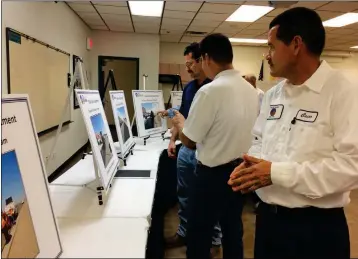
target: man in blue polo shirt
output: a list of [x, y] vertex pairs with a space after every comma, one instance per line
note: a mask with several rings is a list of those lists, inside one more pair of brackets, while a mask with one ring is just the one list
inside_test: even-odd
[[[188, 195], [188, 188], [192, 181], [193, 177], [195, 177], [195, 169], [197, 161], [196, 162], [195, 150], [189, 149], [183, 145], [178, 152], [177, 163], [177, 176], [178, 184], [177, 188], [179, 204], [179, 209], [178, 214], [180, 222], [179, 224], [177, 233], [166, 240], [166, 244], [167, 248], [173, 248], [183, 246], [185, 245], [188, 211], [187, 213]], [[202, 69], [200, 57], [200, 49], [198, 43], [193, 43], [185, 48], [184, 54], [186, 67], [187, 71], [194, 80], [188, 83], [183, 92], [182, 100], [179, 112], [186, 118], [187, 118], [192, 102], [196, 93], [200, 88], [202, 86], [212, 81], [207, 78]], [[217, 253], [218, 248], [221, 246], [221, 236], [222, 236], [220, 227], [218, 225], [214, 227], [214, 234], [212, 238], [213, 254]], [[176, 147], [175, 142], [178, 138], [178, 133], [174, 127], [172, 129], [172, 134], [168, 148], [168, 156], [174, 158], [176, 155]], [[161, 111], [162, 116], [167, 116], [169, 112], [165, 111]]]

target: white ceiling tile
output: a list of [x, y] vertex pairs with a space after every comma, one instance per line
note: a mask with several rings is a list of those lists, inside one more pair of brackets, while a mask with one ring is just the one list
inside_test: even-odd
[[88, 18], [83, 20], [90, 26], [95, 25], [95, 26], [99, 25], [101, 26], [105, 25], [103, 21], [101, 20], [103, 19], [97, 18]]
[[258, 36], [266, 32], [264, 31], [266, 30], [251, 30], [245, 29], [241, 31], [237, 34], [241, 34], [253, 36]]
[[133, 22], [136, 23], [146, 23], [150, 25], [152, 24], [157, 25], [159, 26], [160, 24], [161, 18], [159, 17], [150, 17], [140, 16], [136, 16], [132, 15]]
[[187, 19], [191, 19], [195, 16], [196, 12], [192, 12], [176, 11], [175, 11], [168, 10], [164, 11], [163, 17], [172, 18]]
[[216, 29], [212, 32], [215, 33], [220, 33], [228, 37], [232, 37], [237, 33], [233, 32], [224, 32], [220, 30]]
[[74, 11], [79, 12], [96, 12], [92, 5], [89, 3], [69, 3], [70, 6]]
[[113, 26], [117, 27], [132, 28], [133, 28], [133, 26], [131, 22], [115, 21], [110, 21], [105, 23], [110, 27], [114, 27]]
[[95, 6], [98, 11], [101, 15], [104, 14], [123, 14], [128, 15], [130, 14], [128, 8], [126, 7], [107, 6], [104, 5], [97, 5]]
[[341, 36], [337, 34], [332, 34], [328, 33], [330, 34], [326, 33], [326, 38], [327, 40], [337, 38]]
[[116, 26], [109, 26], [111, 31], [120, 32], [134, 32], [132, 27]]
[[277, 8], [275, 9], [274, 9], [265, 16], [270, 17], [275, 17], [280, 14], [289, 9], [285, 8]]
[[116, 6], [127, 7], [127, 2], [125, 1], [92, 1], [93, 4], [97, 5], [112, 6]]
[[176, 30], [172, 30], [168, 31], [170, 30], [161, 29], [160, 34], [163, 35], [182, 35], [183, 33], [183, 31], [179, 30], [180, 31]]
[[203, 32], [208, 33], [212, 32], [215, 28], [216, 27], [212, 27], [196, 26], [190, 26], [188, 29], [188, 31]]
[[273, 19], [273, 17], [265, 16], [263, 17], [262, 17], [254, 22], [257, 23], [261, 23], [269, 25], [269, 24]]
[[317, 11], [317, 12], [321, 18], [323, 22], [324, 21], [325, 21], [332, 18], [342, 15], [343, 13], [338, 12], [324, 11]]
[[321, 7], [321, 6], [326, 4], [329, 2], [321, 1], [312, 2], [308, 1], [300, 1], [297, 3], [292, 5], [291, 8], [296, 7], [304, 7], [312, 9], [315, 9]]
[[137, 23], [134, 23], [135, 30], [136, 29], [156, 29], [157, 31], [158, 33], [159, 31], [160, 26], [155, 24], [138, 23]]
[[222, 22], [226, 20], [230, 15], [231, 14], [223, 14], [205, 13], [200, 12], [196, 15], [195, 19], [199, 20], [210, 21], [218, 21]]
[[184, 11], [188, 11], [197, 12], [197, 11], [200, 7], [202, 3], [200, 2], [190, 2], [180, 1], [174, 2], [166, 2], [165, 9], [165, 10]]
[[161, 35], [160, 37], [160, 41], [165, 42], [179, 42], [179, 41], [181, 37], [181, 35]]
[[213, 0], [209, 0], [204, 2], [209, 3], [220, 4], [233, 5], [242, 4], [246, 1], [221, 1]]
[[102, 16], [102, 17], [106, 22], [115, 21], [127, 22], [131, 23], [131, 20], [129, 15], [122, 15], [108, 14], [104, 14], [100, 16]]
[[343, 12], [350, 12], [358, 9], [358, 1], [349, 1], [351, 2], [345, 1], [334, 1], [318, 8], [318, 10], [332, 11]]
[[181, 41], [181, 42], [190, 43], [195, 42], [199, 42], [205, 37], [200, 37], [188, 36], [184, 36]]
[[103, 25], [90, 25], [90, 28], [94, 30], [108, 30], [107, 26]]
[[170, 24], [181, 25], [188, 26], [190, 24], [191, 20], [192, 19], [173, 19], [164, 17], [162, 21], [162, 25], [172, 25]]
[[185, 31], [187, 27], [187, 26], [182, 25], [170, 24], [162, 24], [162, 27], [160, 28], [167, 30], [178, 30]]
[[356, 31], [351, 29], [341, 28], [337, 28], [339, 29], [335, 29], [331, 31], [330, 30], [330, 34], [346, 35], [351, 35], [355, 33], [356, 33]]
[[220, 4], [208, 3], [204, 3], [203, 7], [200, 10], [200, 12], [208, 13], [227, 14], [232, 14], [233, 12], [237, 10], [237, 8], [241, 5], [237, 4], [238, 5], [230, 4], [231, 5], [225, 4]]
[[358, 23], [353, 23], [355, 24], [349, 24], [351, 25], [344, 26], [344, 28], [356, 30], [358, 33]]
[[140, 28], [135, 27], [135, 32], [138, 33], [143, 33], [154, 34], [158, 34], [159, 28], [145, 27], [138, 27]]
[[269, 26], [268, 24], [258, 23], [254, 22], [256, 23], [253, 23], [246, 28], [249, 29], [256, 29], [265, 30], [269, 30]]
[[212, 27], [216, 27], [220, 25], [222, 23], [219, 21], [209, 21], [194, 19], [192, 23], [191, 22], [191, 26], [201, 26]]
[[100, 17], [97, 12], [92, 13], [84, 12], [77, 12], [77, 13], [81, 18], [86, 19], [94, 19], [99, 18], [100, 20]]

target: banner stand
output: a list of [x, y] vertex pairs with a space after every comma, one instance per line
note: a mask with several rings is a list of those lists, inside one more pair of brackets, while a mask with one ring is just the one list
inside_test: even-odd
[[[77, 80], [81, 80], [81, 85], [83, 90], [87, 90], [88, 83], [87, 79], [84, 75], [83, 62], [81, 58], [76, 58], [75, 70], [74, 75], [71, 80], [68, 97], [65, 103], [60, 121], [56, 134], [55, 140], [54, 141], [48, 158], [45, 162], [45, 166], [48, 167], [49, 162], [53, 155], [60, 135], [67, 109], [70, 104], [71, 96], [74, 90], [74, 86]], [[104, 188], [101, 183], [100, 178], [98, 171], [98, 167], [93, 154], [89, 153], [84, 153], [81, 159], [84, 159], [86, 155], [92, 155], [95, 172], [95, 179], [87, 183], [83, 184], [60, 184], [52, 183], [49, 185], [58, 186], [84, 187], [96, 192], [98, 200], [99, 205], [103, 205], [103, 194]], [[97, 183], [96, 191], [88, 186], [94, 183]], [[93, 150], [92, 143], [91, 145], [91, 150]], [[108, 187], [111, 188], [112, 184]]]

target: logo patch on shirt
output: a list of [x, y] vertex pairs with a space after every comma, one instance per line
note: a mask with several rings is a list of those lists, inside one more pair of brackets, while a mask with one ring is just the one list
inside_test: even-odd
[[302, 121], [304, 122], [308, 122], [312, 123], [315, 122], [318, 116], [318, 112], [314, 111], [308, 111], [300, 109], [297, 114], [296, 116], [296, 120]]
[[268, 120], [277, 120], [281, 118], [284, 108], [284, 105], [280, 104], [276, 105], [270, 105], [270, 109], [269, 116], [267, 119]]

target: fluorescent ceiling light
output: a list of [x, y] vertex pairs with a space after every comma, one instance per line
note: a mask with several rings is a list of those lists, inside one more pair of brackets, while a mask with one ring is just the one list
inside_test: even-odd
[[242, 5], [229, 17], [225, 20], [227, 21], [236, 22], [253, 22], [260, 18], [275, 8], [271, 7], [265, 6], [260, 6]]
[[326, 27], [341, 27], [354, 23], [358, 22], [358, 13], [347, 13], [342, 15], [323, 22], [323, 25]]
[[354, 46], [350, 48], [357, 49], [358, 49], [358, 46]]
[[231, 38], [229, 39], [231, 42], [238, 43], [250, 43], [265, 44], [269, 41], [265, 39], [254, 39], [238, 38]]
[[132, 15], [143, 16], [157, 17], [161, 17], [162, 15], [164, 1], [128, 1], [130, 9]]

